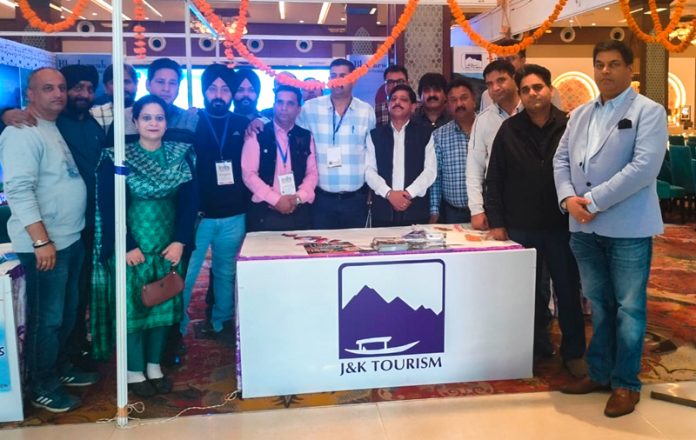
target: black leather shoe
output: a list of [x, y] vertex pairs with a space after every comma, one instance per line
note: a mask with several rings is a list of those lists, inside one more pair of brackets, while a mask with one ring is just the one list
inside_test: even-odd
[[171, 392], [173, 387], [172, 381], [165, 376], [157, 379], [149, 379], [152, 385], [158, 394], [167, 394]]
[[128, 386], [129, 390], [133, 392], [137, 397], [147, 398], [155, 396], [157, 393], [157, 391], [151, 382], [147, 380], [135, 383], [129, 383]]

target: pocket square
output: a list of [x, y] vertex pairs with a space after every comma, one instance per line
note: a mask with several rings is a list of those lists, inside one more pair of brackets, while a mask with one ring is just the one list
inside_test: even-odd
[[619, 121], [618, 125], [618, 129], [627, 129], [632, 128], [632, 121], [628, 119], [623, 119]]

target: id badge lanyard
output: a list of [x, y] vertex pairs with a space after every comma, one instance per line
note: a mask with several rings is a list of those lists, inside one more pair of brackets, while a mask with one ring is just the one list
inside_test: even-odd
[[219, 137], [207, 113], [203, 112], [204, 118], [207, 122], [211, 130], [213, 136], [218, 146], [220, 159], [221, 161], [224, 160], [223, 155], [223, 149], [226, 142], [227, 137], [228, 133], [230, 118], [228, 114], [225, 119], [226, 119], [221, 140]]

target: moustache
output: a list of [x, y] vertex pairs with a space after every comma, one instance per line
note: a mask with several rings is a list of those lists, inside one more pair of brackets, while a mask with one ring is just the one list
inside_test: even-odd
[[455, 111], [455, 112], [466, 111], [466, 108], [464, 107], [457, 107]]
[[216, 98], [212, 100], [208, 103], [212, 106], [219, 106], [223, 107], [229, 105], [225, 101], [219, 98]]
[[439, 101], [439, 97], [433, 95], [433, 96], [428, 97], [426, 101]]
[[403, 107], [401, 105], [397, 104], [396, 104], [392, 106], [392, 109], [403, 109]]

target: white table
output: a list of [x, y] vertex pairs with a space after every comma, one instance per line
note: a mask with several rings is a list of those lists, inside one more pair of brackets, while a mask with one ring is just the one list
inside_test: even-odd
[[[303, 243], [309, 239], [274, 233], [248, 233], [241, 250], [237, 265], [238, 381], [244, 397], [254, 397], [343, 390], [532, 377], [535, 253], [512, 242], [476, 241], [476, 232], [449, 225], [429, 225], [424, 228], [435, 232], [447, 227], [447, 248], [393, 253], [308, 254]], [[412, 228], [384, 228], [325, 231], [303, 231], [298, 234], [346, 241], [366, 250], [374, 237], [401, 236]]]

